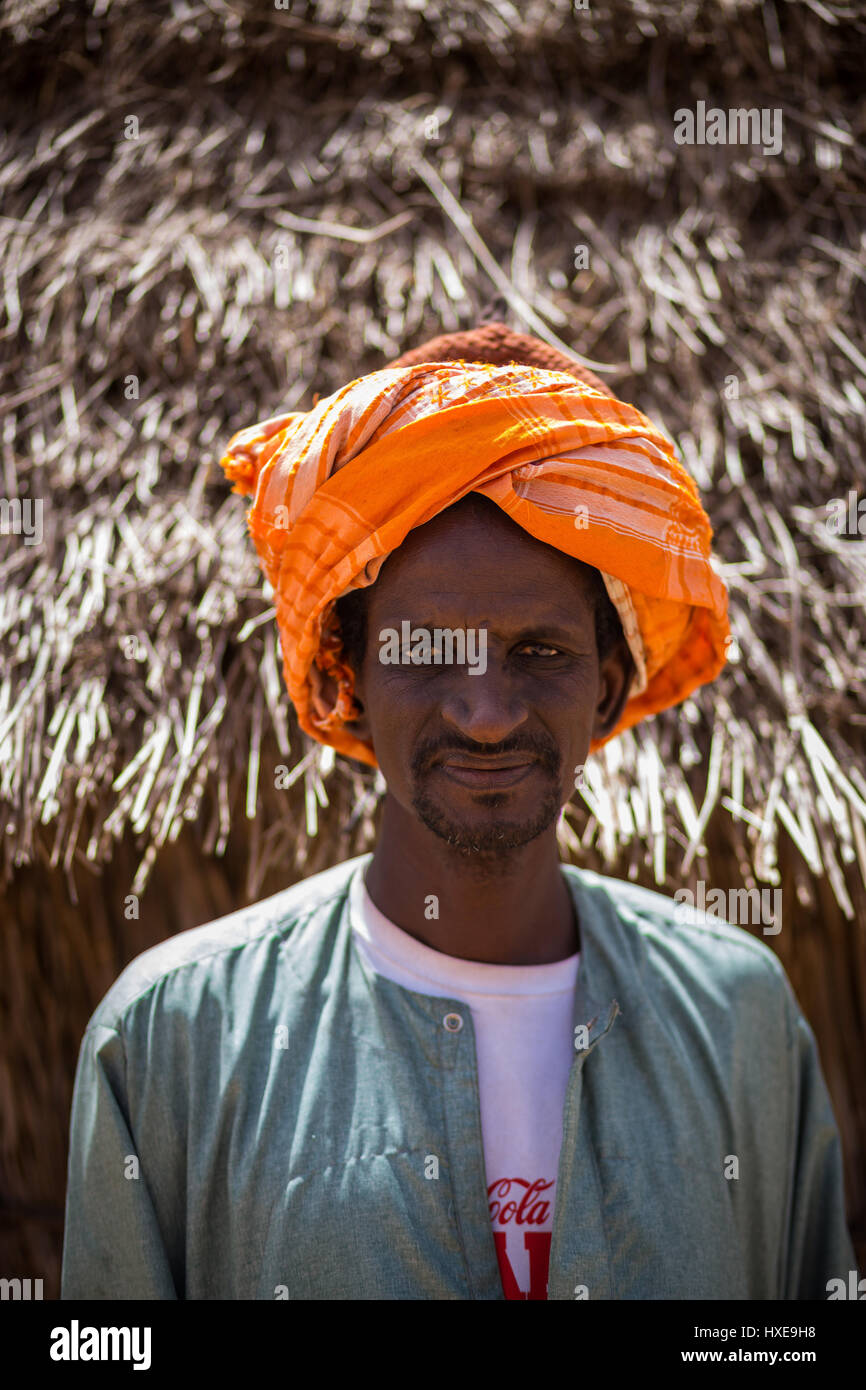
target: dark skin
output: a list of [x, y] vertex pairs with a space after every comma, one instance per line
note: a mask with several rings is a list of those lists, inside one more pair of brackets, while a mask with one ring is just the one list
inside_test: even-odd
[[[580, 949], [579, 927], [559, 859], [556, 830], [559, 813], [574, 791], [575, 769], [586, 762], [590, 741], [612, 731], [626, 702], [633, 665], [624, 640], [599, 662], [588, 568], [532, 537], [497, 508], [466, 499], [413, 531], [385, 563], [367, 598], [368, 637], [364, 661], [356, 676], [355, 693], [364, 713], [351, 729], [372, 743], [387, 787], [378, 841], [366, 875], [366, 887], [377, 909], [409, 934], [434, 949], [462, 959], [513, 965], [538, 965], [562, 960]], [[469, 665], [384, 664], [379, 660], [381, 629], [399, 629], [405, 619], [415, 627], [487, 630], [486, 671], [471, 675]], [[438, 918], [427, 916], [430, 894], [438, 897]]]

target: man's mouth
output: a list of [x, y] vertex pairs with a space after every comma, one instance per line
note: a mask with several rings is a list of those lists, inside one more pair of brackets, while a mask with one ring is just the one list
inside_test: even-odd
[[512, 786], [523, 780], [537, 764], [534, 758], [514, 754], [488, 758], [455, 754], [435, 764], [433, 770], [439, 770], [452, 781], [468, 787], [498, 789]]

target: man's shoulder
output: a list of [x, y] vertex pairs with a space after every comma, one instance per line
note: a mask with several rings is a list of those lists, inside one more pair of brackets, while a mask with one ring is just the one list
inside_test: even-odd
[[313, 915], [345, 895], [351, 874], [365, 856], [360, 856], [308, 877], [273, 895], [197, 927], [183, 931], [144, 951], [128, 964], [100, 1002], [88, 1025], [118, 1028], [123, 1015], [135, 1002], [171, 977], [205, 975], [220, 968], [228, 955], [266, 944], [269, 938], [283, 940]]
[[565, 867], [597, 901], [603, 900], [614, 915], [631, 948], [633, 960], [646, 968], [702, 978], [716, 987], [725, 982], [738, 985], [748, 978], [765, 987], [785, 990], [787, 976], [778, 957], [769, 945], [744, 927], [736, 925], [714, 911], [689, 905], [689, 896], [683, 890], [680, 901], [661, 892], [634, 883], [573, 866]]

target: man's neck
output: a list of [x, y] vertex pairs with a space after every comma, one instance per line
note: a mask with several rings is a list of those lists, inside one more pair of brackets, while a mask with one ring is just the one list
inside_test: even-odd
[[559, 859], [554, 827], [526, 845], [494, 861], [461, 854], [414, 818], [410, 820], [386, 798], [379, 838], [364, 880], [373, 904], [393, 923], [431, 948], [461, 959], [513, 965], [533, 965], [557, 962], [579, 950], [579, 929], [571, 895]]

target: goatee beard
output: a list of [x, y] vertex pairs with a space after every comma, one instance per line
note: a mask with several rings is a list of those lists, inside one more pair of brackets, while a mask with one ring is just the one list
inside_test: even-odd
[[[412, 798], [412, 805], [422, 823], [434, 834], [450, 846], [463, 859], [487, 866], [494, 866], [509, 858], [514, 851], [532, 842], [557, 822], [561, 809], [556, 791], [551, 789], [542, 802], [537, 813], [532, 819], [520, 821], [502, 821], [474, 831], [463, 822], [449, 818], [425, 792], [419, 789]], [[502, 792], [483, 793], [485, 806], [491, 810], [507, 801]]]

